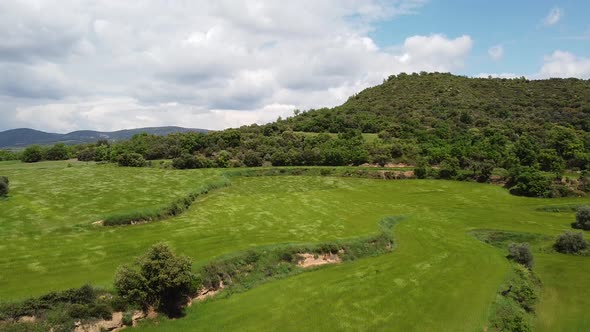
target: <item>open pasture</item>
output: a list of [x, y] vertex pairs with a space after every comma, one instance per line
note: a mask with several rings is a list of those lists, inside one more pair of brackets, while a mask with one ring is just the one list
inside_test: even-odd
[[538, 209], [548, 205], [585, 204], [590, 199], [537, 199], [512, 196], [501, 187], [483, 184], [434, 180], [400, 180], [392, 181], [328, 177], [290, 176], [231, 178], [232, 185], [200, 197], [188, 211], [178, 217], [143, 225], [112, 227], [92, 226], [93, 222], [111, 213], [161, 205], [210, 181], [218, 181], [224, 170], [177, 171], [157, 169], [136, 169], [81, 163], [52, 162], [29, 165], [0, 162], [0, 175], [9, 176], [11, 183], [10, 197], [0, 202], [0, 301], [7, 301], [89, 283], [111, 288], [116, 266], [131, 260], [157, 241], [167, 241], [177, 252], [188, 255], [199, 266], [216, 257], [253, 247], [287, 243], [314, 243], [371, 234], [376, 230], [378, 221], [385, 216], [406, 216], [395, 228], [396, 249], [392, 253], [328, 267], [262, 285], [246, 292], [193, 305], [182, 319], [145, 324], [144, 330], [271, 330], [279, 326], [283, 330], [358, 330], [481, 331], [487, 324], [491, 305], [509, 269], [504, 250], [477, 240], [472, 231], [486, 229], [532, 233], [546, 236], [533, 244], [536, 261], [535, 269], [544, 283], [535, 326], [538, 331], [582, 331], [590, 329], [590, 319], [586, 314], [590, 299], [586, 281], [590, 270], [589, 258], [550, 253], [552, 238], [570, 227], [574, 212], [545, 212]]

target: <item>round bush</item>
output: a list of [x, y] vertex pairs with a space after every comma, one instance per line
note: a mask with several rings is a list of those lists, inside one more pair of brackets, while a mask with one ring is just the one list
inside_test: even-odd
[[573, 226], [576, 228], [586, 230], [590, 230], [590, 206], [583, 206], [579, 208], [578, 209], [576, 215], [576, 221]]
[[43, 158], [43, 152], [40, 146], [36, 145], [32, 145], [32, 146], [27, 147], [23, 152], [21, 157], [23, 162], [25, 162], [29, 163], [41, 161]]
[[4, 176], [0, 176], [0, 197], [5, 196], [8, 194], [9, 188], [9, 182], [8, 178]]
[[508, 258], [520, 264], [521, 264], [530, 269], [533, 267], [533, 255], [529, 247], [528, 243], [511, 243], [508, 248]]
[[138, 167], [143, 167], [147, 165], [147, 163], [141, 154], [135, 153], [128, 152], [121, 154], [118, 158], [117, 163], [118, 161], [119, 166]]
[[588, 242], [584, 238], [582, 233], [569, 232], [565, 232], [565, 233], [559, 236], [555, 242], [554, 247], [558, 252], [571, 254], [572, 253], [577, 253], [588, 248]]

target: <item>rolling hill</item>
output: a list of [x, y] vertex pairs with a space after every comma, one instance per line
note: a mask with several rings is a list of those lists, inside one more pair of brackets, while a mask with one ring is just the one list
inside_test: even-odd
[[364, 90], [352, 96], [339, 107], [310, 110], [283, 121], [295, 131], [312, 132], [341, 132], [348, 129], [357, 129], [367, 133], [377, 133], [384, 130], [410, 132], [415, 136], [415, 130], [426, 130], [443, 126], [464, 130], [468, 128], [505, 127], [518, 131], [528, 131], [533, 127], [542, 127], [549, 123], [587, 131], [590, 127], [590, 80], [572, 79], [547, 79], [541, 80], [486, 78], [472, 78], [445, 73], [393, 74], [381, 84]]
[[50, 133], [33, 129], [25, 128], [14, 129], [0, 132], [0, 148], [7, 147], [23, 147], [34, 144], [46, 145], [58, 143], [75, 144], [95, 142], [101, 139], [106, 139], [112, 141], [116, 141], [128, 139], [134, 135], [140, 133], [147, 133], [162, 136], [174, 133], [185, 132], [208, 132], [208, 130], [170, 126], [164, 127], [148, 127], [144, 128], [128, 129], [110, 132], [105, 132], [86, 130], [76, 131], [65, 134]]

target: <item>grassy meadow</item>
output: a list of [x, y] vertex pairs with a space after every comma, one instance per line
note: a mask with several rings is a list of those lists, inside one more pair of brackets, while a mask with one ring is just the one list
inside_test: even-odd
[[139, 255], [155, 242], [166, 241], [178, 252], [190, 256], [196, 268], [216, 257], [259, 246], [289, 243], [314, 243], [375, 233], [380, 218], [388, 216], [405, 216], [395, 228], [396, 249], [391, 253], [318, 269], [292, 277], [268, 283], [242, 293], [224, 295], [188, 308], [185, 318], [143, 323], [139, 330], [153, 331], [202, 330], [206, 331], [233, 330], [249, 331], [272, 330], [293, 331], [320, 330], [447, 331], [482, 331], [488, 322], [492, 304], [510, 269], [505, 250], [480, 241], [472, 234], [478, 230], [498, 230], [532, 233], [535, 269], [544, 284], [534, 324], [537, 331], [590, 331], [590, 317], [585, 314], [590, 304], [590, 292], [586, 282], [590, 269], [590, 258], [557, 254], [550, 250], [553, 237], [570, 228], [574, 212], [541, 212], [543, 206], [590, 203], [590, 198], [542, 199], [512, 196], [502, 187], [485, 184], [436, 180], [401, 180], [391, 181], [351, 178], [299, 176], [232, 177], [232, 185], [199, 197], [190, 209], [183, 214], [166, 220], [140, 225], [116, 227], [99, 227], [91, 224], [109, 214], [164, 205], [171, 200], [222, 177], [224, 170], [172, 170], [145, 168], [137, 169], [77, 162], [45, 162], [35, 164], [0, 163], [0, 175], [7, 175], [12, 183], [9, 198], [0, 201], [0, 301], [8, 301], [89, 283], [110, 289], [117, 266]]

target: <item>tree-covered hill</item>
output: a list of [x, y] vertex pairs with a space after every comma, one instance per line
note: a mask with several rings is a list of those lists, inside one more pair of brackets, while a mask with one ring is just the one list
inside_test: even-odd
[[310, 110], [288, 120], [288, 124], [298, 131], [323, 132], [340, 132], [346, 129], [353, 128], [369, 133], [375, 133], [385, 130], [394, 130], [411, 131], [417, 128], [434, 128], [443, 126], [483, 128], [491, 126], [504, 125], [511, 128], [516, 132], [528, 131], [531, 127], [542, 127], [549, 123], [586, 130], [590, 129], [590, 80], [568, 79], [528, 80], [524, 78], [514, 79], [470, 78], [443, 73], [422, 73], [392, 75], [380, 85], [365, 90], [353, 96], [341, 106], [330, 109]]
[[[484, 181], [490, 181], [494, 173], [516, 194], [534, 196], [552, 196], [583, 195], [590, 190], [590, 173], [581, 172], [578, 178], [563, 177], [564, 171], [585, 171], [590, 169], [590, 81], [574, 79], [557, 79], [543, 80], [470, 78], [438, 73], [390, 76], [382, 85], [364, 90], [339, 107], [301, 112], [297, 111], [295, 116], [264, 125], [253, 125], [207, 133], [178, 133], [162, 136], [144, 133], [135, 135], [130, 140], [115, 142], [102, 140], [95, 144], [83, 144], [75, 146], [29, 147], [20, 154], [22, 160], [32, 162], [45, 159], [55, 160], [76, 156], [81, 160], [112, 161], [124, 166], [146, 166], [146, 160], [173, 159], [170, 167], [178, 168], [282, 166], [308, 166], [313, 165], [334, 166], [371, 164], [403, 163], [416, 166], [414, 175], [421, 177]], [[0, 151], [0, 160], [15, 158], [17, 154]]]

